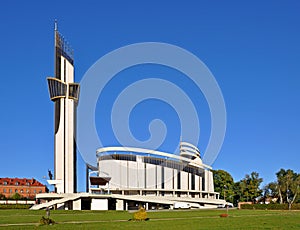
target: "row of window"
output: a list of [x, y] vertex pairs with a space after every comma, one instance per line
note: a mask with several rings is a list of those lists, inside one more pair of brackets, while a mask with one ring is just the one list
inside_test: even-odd
[[[67, 88], [67, 84], [64, 83], [57, 79], [52, 78], [48, 78], [48, 84], [50, 96], [51, 101], [52, 100], [54, 100], [58, 98], [66, 97]], [[68, 96], [71, 100], [72, 99], [78, 100], [79, 96], [79, 84], [77, 83], [69, 83], [68, 88], [69, 86], [69, 94]]]
[[[186, 172], [200, 176], [203, 176], [203, 169], [187, 165], [188, 164], [179, 161], [169, 160], [158, 158], [144, 156], [143, 158], [143, 162], [146, 163], [155, 165], [159, 165], [165, 167], [171, 168]], [[105, 155], [99, 156], [99, 160], [119, 160], [132, 161], [136, 161], [136, 155], [132, 154], [133, 155], [119, 154], [112, 154], [110, 155]]]
[[66, 95], [67, 85], [64, 83], [56, 79], [50, 78], [48, 78], [48, 84], [50, 95], [51, 100], [53, 100], [59, 97], [64, 97]]
[[132, 161], [136, 161], [136, 155], [132, 155], [120, 154], [114, 154], [110, 155], [103, 155], [99, 157], [99, 160], [121, 160]]
[[[4, 187], [3, 192], [3, 193], [7, 193], [7, 192], [11, 193], [15, 192], [13, 193], [19, 193], [19, 191], [22, 195], [25, 191], [23, 189], [17, 190], [19, 189], [12, 190], [14, 189], [5, 189]], [[25, 192], [29, 194], [30, 192], [30, 190], [25, 190], [27, 191]], [[37, 193], [37, 192], [37, 190], [33, 190], [33, 193]], [[39, 190], [38, 192], [41, 193], [42, 193], [42, 190]], [[1, 194], [1, 190], [0, 192]]]
[[[8, 183], [9, 182], [5, 181], [4, 180], [3, 185], [8, 185]], [[31, 184], [28, 182], [26, 182], [26, 186], [29, 186]], [[15, 186], [16, 184], [18, 187], [19, 183], [20, 182], [15, 182]]]

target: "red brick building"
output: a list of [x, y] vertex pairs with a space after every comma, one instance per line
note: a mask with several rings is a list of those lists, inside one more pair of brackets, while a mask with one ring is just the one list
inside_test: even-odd
[[33, 179], [22, 178], [24, 179], [16, 178], [0, 178], [0, 194], [4, 194], [6, 198], [10, 198], [13, 194], [17, 193], [24, 197], [31, 199], [34, 199], [37, 193], [43, 193], [47, 192], [47, 187], [38, 181], [32, 178]]

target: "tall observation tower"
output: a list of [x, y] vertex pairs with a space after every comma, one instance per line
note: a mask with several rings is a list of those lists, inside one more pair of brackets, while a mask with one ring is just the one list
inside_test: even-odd
[[60, 193], [72, 193], [76, 192], [76, 147], [75, 143], [76, 127], [76, 110], [79, 97], [79, 84], [74, 82], [74, 68], [73, 51], [64, 39], [57, 29], [57, 24], [55, 21], [55, 77], [47, 77], [50, 96], [50, 98], [54, 103], [54, 179], [50, 178], [49, 183], [55, 185], [55, 192]]

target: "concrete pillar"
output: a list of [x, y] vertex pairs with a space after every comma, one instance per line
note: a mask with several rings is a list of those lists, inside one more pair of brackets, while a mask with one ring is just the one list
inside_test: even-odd
[[116, 210], [124, 210], [124, 200], [117, 199], [116, 202]]
[[74, 200], [73, 203], [73, 210], [81, 210], [81, 199], [77, 199], [79, 200]]

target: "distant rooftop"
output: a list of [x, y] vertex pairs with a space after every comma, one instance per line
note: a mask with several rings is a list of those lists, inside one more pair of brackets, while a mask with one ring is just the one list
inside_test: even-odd
[[0, 186], [3, 185], [7, 185], [28, 186], [45, 186], [34, 178], [30, 179], [26, 178], [0, 178]]

